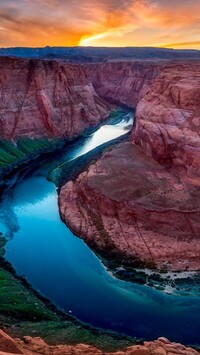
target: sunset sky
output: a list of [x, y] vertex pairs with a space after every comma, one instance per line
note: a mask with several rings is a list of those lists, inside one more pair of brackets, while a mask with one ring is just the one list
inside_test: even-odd
[[41, 47], [46, 45], [53, 46], [75, 46], [79, 45], [86, 46], [152, 46], [178, 48], [187, 48], [200, 49], [200, 0], [0, 0], [0, 47], [23, 46]]

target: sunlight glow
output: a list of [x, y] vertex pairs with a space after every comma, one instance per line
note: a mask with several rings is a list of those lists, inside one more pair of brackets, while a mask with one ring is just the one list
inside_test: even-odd
[[194, 0], [183, 0], [174, 2], [174, 0], [162, 1], [164, 0], [110, 0], [109, 2], [105, 0], [94, 0], [91, 7], [91, 1], [87, 0], [45, 0], [41, 1], [37, 0], [33, 1], [29, 0], [1, 0], [0, 23], [0, 47], [19, 46], [25, 47], [58, 46], [117, 46], [121, 47], [134, 46], [147, 46], [171, 48], [185, 48], [200, 49], [199, 32], [199, 23], [200, 1]]

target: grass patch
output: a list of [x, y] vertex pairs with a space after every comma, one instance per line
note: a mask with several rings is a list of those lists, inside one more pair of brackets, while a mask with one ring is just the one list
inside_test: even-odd
[[106, 351], [115, 351], [134, 344], [135, 340], [131, 337], [119, 335], [113, 332], [109, 332], [99, 330], [86, 325], [69, 316], [62, 313], [58, 310], [47, 300], [36, 293], [30, 286], [25, 279], [16, 275], [15, 271], [9, 263], [4, 258], [6, 240], [2, 234], [0, 234], [0, 328], [5, 328], [8, 333], [14, 337], [22, 337], [26, 335], [34, 336], [38, 336], [42, 338], [49, 344], [55, 345], [58, 344], [65, 344], [74, 345], [80, 343], [84, 343], [92, 345]]
[[25, 163], [32, 160], [36, 158], [40, 155], [44, 153], [48, 153], [55, 150], [60, 149], [66, 143], [60, 139], [56, 138], [52, 139], [44, 138], [30, 139], [32, 138], [20, 138], [14, 142], [2, 139], [0, 141], [0, 178], [3, 178], [3, 176]]
[[48, 310], [40, 300], [36, 298], [34, 294], [23, 286], [11, 273], [0, 266], [0, 314], [17, 319], [24, 320], [30, 320], [34, 321], [39, 320], [56, 320], [56, 317], [51, 310]]
[[130, 337], [126, 336], [119, 335], [115, 333], [98, 330], [88, 326], [84, 326], [77, 322], [67, 321], [54, 322], [52, 321], [47, 322], [23, 323], [23, 321], [20, 325], [20, 327], [17, 325], [11, 328], [7, 328], [9, 334], [15, 337], [23, 337], [24, 333], [36, 337], [38, 336], [45, 340], [48, 344], [53, 345], [63, 344], [74, 345], [82, 343], [94, 346], [104, 351], [108, 352], [108, 351], [112, 352], [120, 350], [133, 345], [136, 343], [140, 343], [143, 341], [137, 341]]
[[72, 318], [64, 315], [60, 315], [53, 311], [35, 295], [32, 291], [27, 288], [11, 273], [0, 266], [0, 327], [5, 328], [10, 335], [16, 337], [22, 337], [26, 335], [42, 337], [46, 342], [53, 345], [60, 344], [73, 344], [84, 343], [92, 345], [106, 351], [115, 351], [131, 345], [136, 341], [132, 338], [127, 336], [122, 336], [115, 333], [98, 330], [83, 324]]

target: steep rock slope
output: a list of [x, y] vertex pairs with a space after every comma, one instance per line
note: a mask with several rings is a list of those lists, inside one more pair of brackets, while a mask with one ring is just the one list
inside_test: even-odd
[[113, 102], [123, 104], [132, 108], [135, 108], [138, 103], [144, 96], [147, 93], [155, 79], [159, 74], [160, 71], [164, 64], [161, 64], [153, 62], [140, 62], [114, 62], [91, 64], [87, 64], [83, 65], [86, 72], [88, 78], [92, 83], [97, 93], [102, 97]]
[[[164, 67], [156, 80], [152, 83], [152, 87], [138, 104], [136, 111], [136, 119], [132, 134], [132, 143], [121, 144], [92, 166], [75, 181], [67, 184], [62, 188], [59, 199], [61, 215], [75, 233], [84, 238], [91, 247], [109, 258], [115, 258], [120, 263], [135, 265], [140, 264], [150, 267], [154, 267], [172, 270], [200, 270], [200, 250], [199, 246], [200, 216], [200, 183], [198, 178], [200, 173], [200, 65], [196, 63], [186, 63], [178, 64], [174, 63]], [[134, 104], [143, 91], [137, 91], [138, 97], [134, 92], [132, 97]], [[101, 86], [97, 91], [103, 96]], [[117, 83], [116, 90], [116, 98], [119, 87]], [[131, 85], [127, 86], [127, 90], [131, 91]], [[134, 143], [141, 145], [140, 150]]]
[[11, 139], [20, 136], [38, 137], [45, 136], [71, 137], [81, 132], [85, 129], [96, 124], [107, 116], [110, 109], [106, 103], [98, 97], [90, 81], [87, 79], [83, 69], [79, 65], [69, 64], [61, 64], [51, 61], [27, 60], [1, 57], [0, 60], [0, 133], [1, 137]]
[[148, 155], [152, 157], [161, 163], [166, 162], [186, 167], [188, 176], [195, 178], [199, 178], [200, 174], [200, 65], [197, 63], [187, 63], [183, 64], [169, 65], [162, 70], [159, 76], [155, 81], [151, 89], [143, 99], [138, 103], [136, 114], [136, 127], [133, 131], [133, 142], [140, 145]]
[[166, 169], [163, 165], [146, 156], [142, 149], [128, 142], [119, 145], [106, 154], [95, 164], [90, 166], [89, 170], [83, 173], [74, 181], [68, 183], [62, 187], [59, 198], [60, 212], [63, 220], [67, 223], [74, 233], [80, 236], [97, 252], [109, 259], [114, 259], [120, 264], [135, 266], [155, 267], [159, 269], [178, 270], [200, 270], [200, 247], [199, 242], [200, 220], [200, 184], [194, 184], [192, 179], [186, 178], [184, 173]]

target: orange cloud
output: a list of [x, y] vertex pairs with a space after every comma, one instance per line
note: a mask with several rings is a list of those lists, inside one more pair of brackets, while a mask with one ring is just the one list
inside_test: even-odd
[[172, 43], [168, 44], [160, 45], [160, 47], [167, 48], [174, 48], [181, 49], [179, 48], [195, 49], [200, 49], [200, 41], [196, 41], [194, 42], [188, 42]]
[[191, 45], [194, 48], [199, 48], [200, 16], [200, 1], [194, 0], [169, 1], [159, 0], [93, 0], [92, 5], [90, 0], [17, 0], [1, 0], [0, 23], [0, 45], [3, 46], [19, 45], [24, 46], [43, 46], [48, 45], [57, 46], [61, 45], [66, 46], [80, 45], [107, 46], [155, 46], [181, 48], [187, 48]]
[[[200, 11], [200, 2], [194, 2], [193, 6], [191, 6], [191, 2], [185, 1], [180, 2], [172, 7], [163, 7], [159, 1], [149, 0], [135, 0], [135, 1], [128, 2], [128, 4], [122, 13], [118, 10], [114, 11], [111, 16], [112, 21], [109, 21], [109, 17], [105, 16], [106, 20], [103, 28], [101, 32], [95, 32], [90, 36], [83, 36], [80, 42], [80, 45], [102, 45], [105, 41], [105, 44], [112, 45], [112, 40], [115, 44], [117, 36], [118, 38], [117, 42], [121, 45], [158, 45], [159, 41], [160, 33], [165, 33], [166, 31], [169, 33], [169, 37], [174, 38], [175, 41], [180, 39], [180, 47], [184, 47], [190, 42], [193, 46], [199, 42], [188, 40], [187, 44], [183, 43], [182, 38], [186, 31], [189, 30], [188, 39], [190, 39], [190, 30], [194, 32], [195, 28], [198, 33], [198, 29], [200, 22], [197, 16]], [[152, 41], [149, 37], [147, 43], [144, 36], [142, 38], [142, 29], [145, 33], [145, 29], [157, 31], [157, 36], [152, 36]], [[141, 30], [140, 39], [134, 34], [139, 30]], [[127, 39], [127, 33], [132, 33], [132, 40], [129, 35]]]

